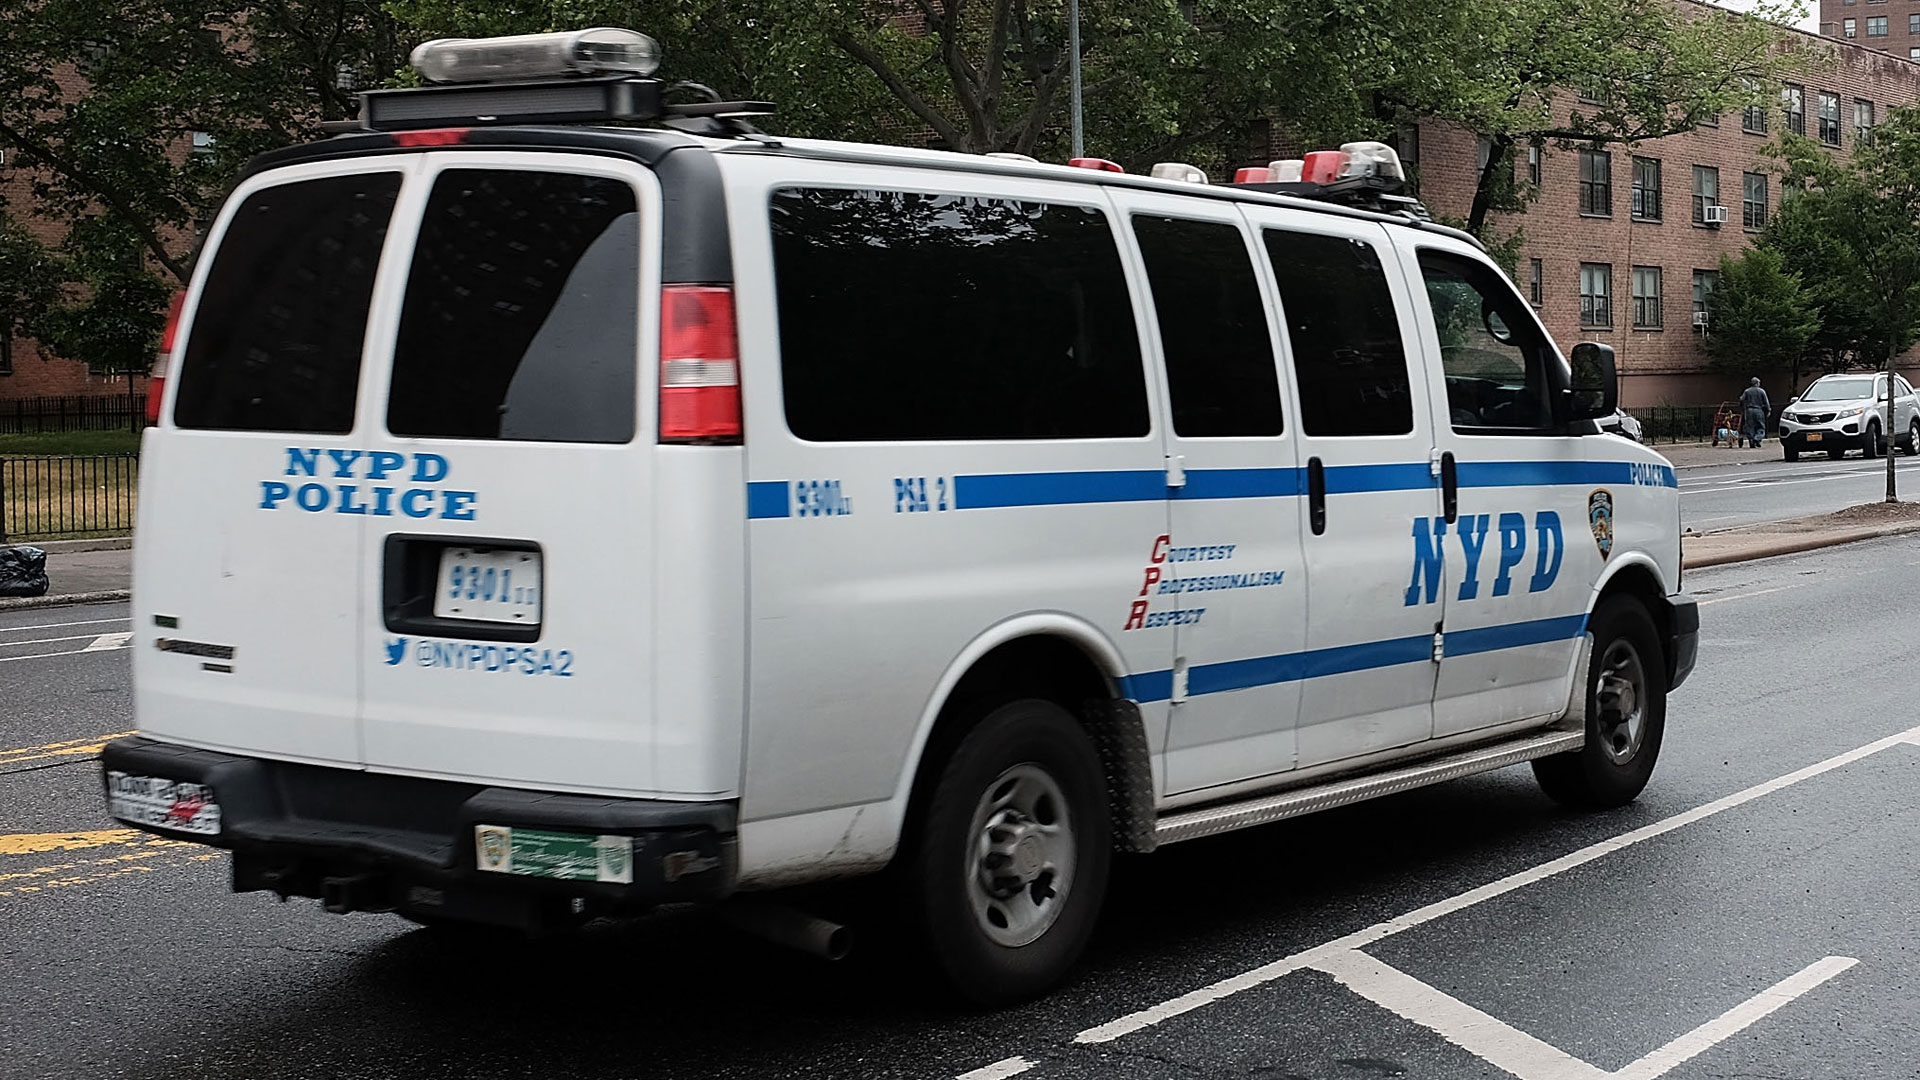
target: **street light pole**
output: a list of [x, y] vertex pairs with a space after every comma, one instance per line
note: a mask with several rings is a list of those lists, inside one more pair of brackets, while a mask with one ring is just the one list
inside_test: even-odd
[[[1886, 364], [1886, 399], [1887, 407], [1885, 425], [1886, 488], [1885, 501], [1889, 503], [1897, 502], [1895, 471], [1895, 444], [1894, 424], [1897, 417], [1894, 390], [1895, 366], [1893, 354], [1890, 349]], [[1912, 447], [1915, 453], [1920, 454], [1920, 443]]]
[[1079, 0], [1069, 0], [1068, 4], [1071, 121], [1071, 156], [1076, 158], [1084, 156], [1082, 109], [1082, 97]]

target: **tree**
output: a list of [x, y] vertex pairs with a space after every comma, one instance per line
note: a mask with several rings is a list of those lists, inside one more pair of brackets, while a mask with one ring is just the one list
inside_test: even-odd
[[1809, 60], [1809, 52], [1783, 25], [1788, 9], [1763, 4], [1746, 16], [1708, 6], [1635, 0], [1479, 0], [1458, 6], [1450, 49], [1435, 50], [1434, 64], [1382, 89], [1384, 101], [1409, 118], [1432, 117], [1457, 123], [1483, 138], [1485, 151], [1466, 228], [1484, 235], [1490, 214], [1523, 210], [1536, 192], [1514, 179], [1516, 154], [1524, 147], [1553, 145], [1561, 149], [1634, 144], [1684, 132], [1735, 108], [1773, 101], [1781, 75]]
[[[0, 350], [10, 350], [12, 338], [21, 337], [41, 337], [42, 321], [58, 300], [63, 273], [55, 256], [20, 223], [0, 210]], [[0, 354], [0, 360], [12, 360], [10, 353]]]
[[[1858, 149], [1850, 159], [1838, 159], [1804, 136], [1784, 135], [1780, 148], [1787, 165], [1787, 181], [1800, 191], [1783, 205], [1778, 233], [1807, 241], [1787, 250], [1810, 251], [1820, 255], [1819, 270], [1836, 276], [1821, 283], [1825, 289], [1848, 290], [1868, 301], [1843, 311], [1851, 321], [1847, 329], [1861, 356], [1891, 374], [1895, 359], [1920, 339], [1920, 110], [1902, 108], [1893, 110], [1886, 124], [1876, 129], [1872, 144]], [[1892, 454], [1888, 455], [1886, 501], [1897, 501]]]
[[1757, 370], [1790, 369], [1793, 386], [1798, 386], [1807, 347], [1820, 326], [1819, 314], [1800, 277], [1786, 270], [1784, 256], [1768, 247], [1753, 247], [1737, 258], [1721, 256], [1718, 282], [1705, 301], [1710, 324], [1705, 346], [1715, 368], [1744, 376]]

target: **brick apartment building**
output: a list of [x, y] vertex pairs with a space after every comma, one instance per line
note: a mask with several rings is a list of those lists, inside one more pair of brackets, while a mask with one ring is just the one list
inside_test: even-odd
[[[1734, 396], [1746, 378], [1709, 372], [1696, 318], [1722, 255], [1737, 255], [1779, 207], [1783, 194], [1779, 163], [1762, 152], [1784, 129], [1803, 133], [1848, 154], [1892, 108], [1920, 103], [1920, 63], [1845, 40], [1828, 42], [1833, 58], [1786, 86], [1780, 103], [1722, 116], [1713, 126], [1628, 147], [1523, 150], [1516, 165], [1520, 178], [1538, 184], [1539, 196], [1522, 214], [1496, 216], [1496, 232], [1521, 228], [1525, 241], [1514, 275], [1562, 345], [1589, 339], [1613, 345], [1622, 372], [1621, 399], [1626, 407], [1717, 402]], [[1436, 214], [1466, 218], [1482, 153], [1478, 139], [1461, 129], [1431, 123], [1420, 125], [1417, 153], [1422, 198]], [[1786, 372], [1758, 372], [1778, 401], [1797, 391]], [[1866, 0], [1860, 10], [1887, 12], [1888, 0]], [[1725, 207], [1725, 223], [1709, 221], [1714, 206]], [[1920, 22], [1920, 3], [1906, 2]], [[1824, 0], [1837, 11], [1846, 0]], [[1567, 108], [1582, 107], [1568, 94]]]
[[1910, 2], [1897, 7], [1886, 0], [1820, 0], [1819, 31], [1821, 35], [1855, 43], [1870, 49], [1913, 60], [1920, 60], [1920, 11]]

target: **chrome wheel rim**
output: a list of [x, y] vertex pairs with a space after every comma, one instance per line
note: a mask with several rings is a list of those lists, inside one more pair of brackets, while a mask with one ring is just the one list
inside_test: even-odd
[[1624, 765], [1633, 759], [1643, 745], [1646, 729], [1647, 686], [1644, 662], [1630, 641], [1620, 639], [1611, 643], [1602, 655], [1595, 691], [1595, 732], [1610, 760], [1616, 765]]
[[1007, 947], [1025, 946], [1042, 936], [1058, 918], [1073, 883], [1077, 846], [1066, 798], [1058, 783], [1040, 766], [1028, 762], [1007, 769], [985, 789], [973, 813], [966, 869], [970, 907], [982, 932], [995, 943]]

